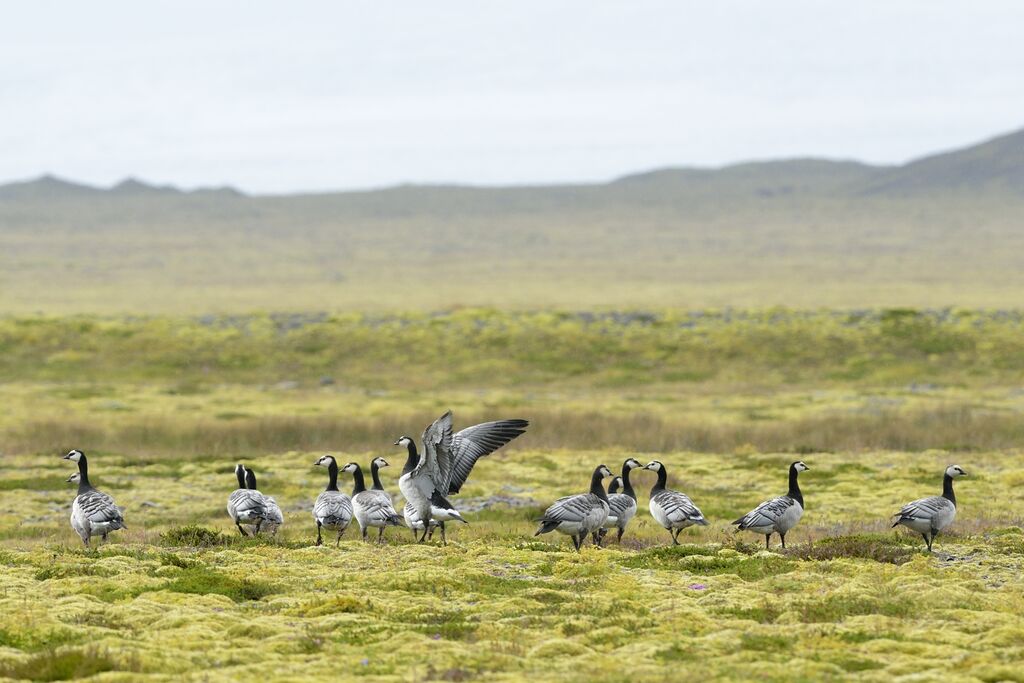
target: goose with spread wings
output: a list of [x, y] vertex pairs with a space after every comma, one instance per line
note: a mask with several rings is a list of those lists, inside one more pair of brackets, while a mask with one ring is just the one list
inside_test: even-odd
[[413, 528], [423, 527], [423, 533], [419, 541], [425, 540], [433, 522], [443, 530], [443, 522], [454, 519], [465, 522], [446, 497], [460, 491], [477, 461], [502, 447], [526, 431], [528, 420], [512, 419], [481, 423], [452, 434], [452, 415], [450, 410], [433, 422], [424, 432], [421, 441], [423, 452], [419, 452], [412, 438], [403, 435], [394, 444], [405, 447], [409, 453], [398, 486], [407, 500], [406, 521]]
[[80, 472], [68, 478], [68, 482], [78, 482], [78, 491], [72, 505], [70, 521], [72, 527], [78, 534], [86, 547], [90, 546], [91, 535], [100, 535], [104, 542], [111, 531], [126, 528], [122, 512], [109, 495], [92, 487], [88, 475], [88, 462], [84, 452], [77, 450], [71, 450], [63, 458], [77, 463]]

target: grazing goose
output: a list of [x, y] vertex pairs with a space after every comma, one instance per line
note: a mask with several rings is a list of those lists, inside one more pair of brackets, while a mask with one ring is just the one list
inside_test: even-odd
[[84, 453], [78, 450], [70, 450], [63, 458], [77, 463], [79, 470], [76, 477], [69, 477], [68, 482], [78, 482], [77, 494], [73, 502], [70, 520], [71, 526], [78, 534], [86, 547], [90, 546], [91, 535], [99, 534], [104, 542], [111, 531], [126, 528], [122, 513], [109, 495], [94, 488], [89, 481], [87, 459]]
[[354, 486], [352, 500], [353, 514], [360, 526], [363, 540], [368, 540], [368, 528], [375, 527], [379, 528], [378, 543], [382, 543], [384, 530], [388, 526], [401, 526], [401, 521], [394, 509], [390, 496], [384, 491], [366, 489], [363, 472], [357, 463], [349, 462], [341, 470], [353, 474]]
[[738, 526], [737, 530], [748, 530], [765, 535], [767, 550], [772, 533], [779, 533], [783, 548], [785, 548], [785, 534], [798, 523], [804, 513], [804, 500], [798, 482], [798, 473], [810, 469], [803, 461], [795, 461], [789, 467], [789, 489], [787, 494], [764, 502], [748, 513], [731, 523]]
[[949, 465], [944, 471], [942, 495], [924, 498], [908, 503], [897, 513], [893, 527], [901, 524], [921, 534], [927, 544], [927, 550], [931, 552], [934, 539], [937, 533], [947, 528], [954, 520], [956, 513], [956, 500], [953, 488], [953, 478], [968, 475], [959, 465]]
[[235, 472], [238, 484], [238, 488], [230, 494], [227, 505], [227, 511], [242, 536], [249, 536], [242, 525], [245, 524], [254, 526], [254, 533], [258, 533], [262, 525], [266, 521], [268, 516], [266, 504], [262, 496], [258, 492], [249, 490], [246, 483], [246, 468], [240, 463], [235, 466]]
[[[421, 441], [423, 452], [422, 456], [417, 450], [415, 442], [409, 436], [401, 436], [394, 445], [406, 447], [409, 454], [398, 484], [412, 510], [412, 519], [424, 526], [420, 542], [426, 539], [429, 530], [434, 509], [448, 510], [446, 517], [465, 522], [445, 497], [458, 493], [479, 458], [487, 456], [525, 432], [529, 422], [521, 419], [510, 419], [477, 424], [452, 435], [452, 414], [449, 410], [428, 427], [423, 433]], [[438, 522], [448, 521], [439, 517]]]
[[265, 518], [261, 527], [257, 526], [256, 530], [257, 534], [261, 529], [270, 532], [271, 536], [275, 536], [279, 529], [284, 523], [283, 513], [273, 497], [261, 493], [258, 489], [254, 471], [245, 467], [245, 482], [246, 486], [249, 490], [254, 492], [263, 499], [265, 511]]
[[571, 537], [577, 552], [588, 534], [595, 534], [605, 524], [609, 514], [609, 502], [601, 481], [606, 477], [612, 476], [610, 469], [602, 464], [593, 471], [589, 493], [564, 497], [559, 499], [547, 509], [543, 517], [537, 521], [541, 524], [535, 532], [535, 536], [556, 530]]
[[314, 504], [312, 513], [317, 525], [317, 546], [322, 545], [321, 529], [325, 528], [337, 531], [336, 547], [340, 544], [340, 539], [352, 520], [353, 512], [352, 503], [349, 496], [339, 491], [337, 486], [338, 466], [334, 457], [330, 455], [324, 455], [316, 461], [314, 465], [328, 468], [329, 481], [326, 489], [319, 494]]
[[[635, 458], [629, 458], [622, 464], [622, 475], [613, 478], [608, 489], [608, 495], [610, 512], [607, 520], [599, 535], [602, 541], [610, 528], [617, 527], [617, 541], [621, 544], [621, 539], [628, 524], [635, 515], [637, 510], [637, 499], [629, 478], [631, 470], [643, 467]], [[623, 487], [622, 493], [617, 492], [619, 487]]]
[[680, 492], [666, 488], [667, 476], [667, 471], [664, 465], [659, 461], [652, 461], [646, 465], [644, 469], [656, 472], [658, 476], [656, 483], [651, 490], [649, 508], [652, 517], [670, 533], [674, 545], [679, 545], [678, 536], [682, 530], [695, 524], [705, 526], [709, 524], [700, 510], [691, 500], [688, 496]]

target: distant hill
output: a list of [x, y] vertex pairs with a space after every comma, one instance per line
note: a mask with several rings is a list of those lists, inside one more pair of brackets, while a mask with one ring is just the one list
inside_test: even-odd
[[766, 305], [1023, 305], [1024, 279], [1024, 130], [970, 147], [891, 167], [818, 159], [751, 162], [716, 169], [668, 168], [627, 176], [607, 183], [532, 187], [402, 186], [379, 190], [279, 196], [247, 196], [230, 187], [187, 191], [128, 179], [106, 190], [51, 177], [0, 186], [0, 312], [51, 311], [203, 312], [252, 310], [433, 309], [464, 305], [534, 308]]

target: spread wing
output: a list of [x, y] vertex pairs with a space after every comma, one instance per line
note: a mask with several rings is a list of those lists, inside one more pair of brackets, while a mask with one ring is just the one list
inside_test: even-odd
[[115, 522], [123, 523], [123, 515], [110, 496], [98, 490], [92, 489], [77, 496], [78, 507], [90, 523], [98, 524]]
[[596, 505], [600, 505], [602, 501], [597, 496], [588, 493], [564, 497], [557, 500], [547, 509], [541, 521], [550, 522], [574, 522], [582, 520], [587, 517]]
[[[425, 477], [432, 487], [430, 491], [423, 491], [428, 496], [435, 490], [445, 490], [450, 476], [452, 465], [451, 451], [452, 443], [452, 416], [450, 410], [433, 422], [422, 434], [422, 453], [418, 464], [410, 476], [419, 482], [423, 482]], [[421, 490], [425, 488], [419, 483]]]
[[941, 496], [933, 496], [908, 503], [897, 513], [896, 518], [900, 520], [907, 520], [914, 519], [929, 520], [933, 518], [937, 513], [953, 506], [952, 502]]
[[528, 421], [520, 419], [509, 419], [478, 424], [462, 430], [453, 436], [451, 442], [451, 452], [452, 464], [447, 491], [448, 495], [458, 493], [479, 458], [489, 455], [525, 432]]
[[781, 496], [762, 503], [753, 510], [734, 522], [741, 529], [752, 527], [763, 527], [775, 525], [778, 521], [797, 501], [787, 496]]

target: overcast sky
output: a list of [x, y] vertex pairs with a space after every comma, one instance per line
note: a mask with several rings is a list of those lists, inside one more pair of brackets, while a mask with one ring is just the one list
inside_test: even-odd
[[229, 184], [254, 192], [370, 187], [405, 182], [497, 184], [596, 180], [667, 165], [719, 165], [740, 160], [810, 155], [893, 163], [1024, 127], [1024, 3], [1016, 1], [742, 2], [627, 1], [403, 2], [47, 2], [38, 0], [7, 5], [0, 27], [0, 182], [50, 173], [95, 184], [110, 184], [127, 176], [188, 187]]

